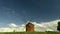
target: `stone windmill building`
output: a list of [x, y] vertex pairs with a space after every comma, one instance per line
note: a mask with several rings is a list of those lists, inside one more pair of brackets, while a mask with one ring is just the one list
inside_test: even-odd
[[30, 21], [27, 25], [26, 23], [26, 32], [34, 32], [34, 23], [33, 25]]

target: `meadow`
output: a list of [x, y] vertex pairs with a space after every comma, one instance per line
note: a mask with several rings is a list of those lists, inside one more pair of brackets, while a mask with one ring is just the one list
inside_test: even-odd
[[0, 32], [0, 34], [60, 34], [60, 32]]

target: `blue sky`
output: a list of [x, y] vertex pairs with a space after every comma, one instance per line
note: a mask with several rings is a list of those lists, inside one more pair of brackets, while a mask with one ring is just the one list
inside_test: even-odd
[[46, 22], [58, 19], [60, 19], [60, 0], [0, 0], [0, 26], [1, 28], [3, 24], [4, 27], [5, 25], [11, 23], [15, 23], [21, 25], [19, 24], [25, 23], [25, 22], [30, 20], [31, 17], [32, 19], [31, 20], [35, 22]]

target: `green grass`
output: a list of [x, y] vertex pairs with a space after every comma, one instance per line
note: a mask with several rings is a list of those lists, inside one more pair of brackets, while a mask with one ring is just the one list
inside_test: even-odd
[[0, 32], [0, 34], [60, 34], [60, 32]]

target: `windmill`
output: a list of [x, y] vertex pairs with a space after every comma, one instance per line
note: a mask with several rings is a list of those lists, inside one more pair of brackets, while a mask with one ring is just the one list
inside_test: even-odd
[[[24, 30], [26, 31], [26, 24], [27, 24], [32, 21], [32, 17], [30, 17], [25, 19], [24, 17], [22, 20], [24, 24], [23, 29]], [[29, 20], [27, 21], [26, 19], [27, 19]]]
[[28, 23], [32, 21], [32, 17], [30, 17], [29, 16], [28, 21], [25, 22]]

